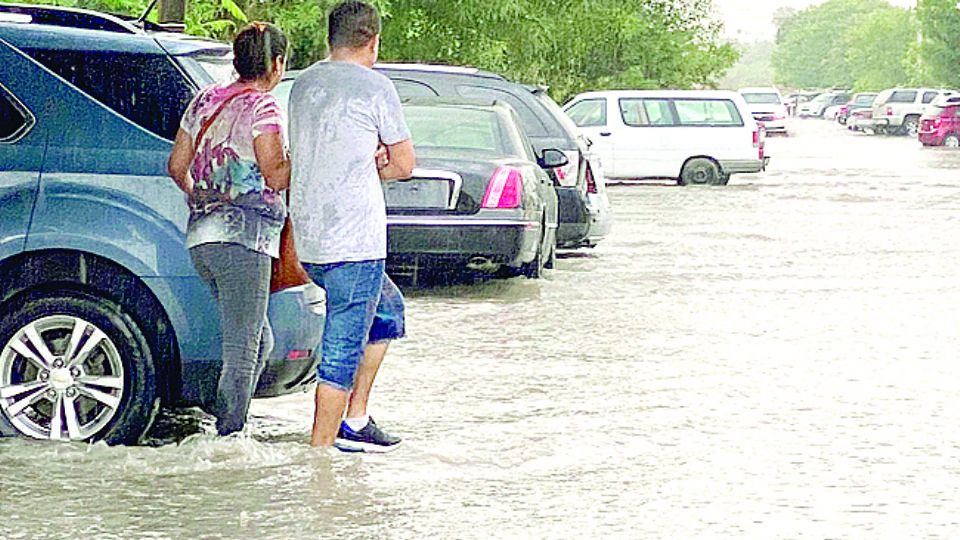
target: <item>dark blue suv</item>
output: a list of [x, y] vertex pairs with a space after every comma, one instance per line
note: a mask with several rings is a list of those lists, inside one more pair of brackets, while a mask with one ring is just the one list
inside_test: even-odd
[[[183, 110], [198, 88], [231, 75], [231, 50], [226, 44], [159, 31], [148, 24], [88, 11], [0, 3], [0, 434], [41, 438], [134, 443], [147, 430], [158, 407], [204, 405], [213, 401], [220, 368], [220, 320], [212, 296], [196, 275], [184, 245], [187, 211], [183, 195], [166, 173], [166, 163]], [[276, 337], [275, 351], [258, 385], [257, 396], [273, 396], [303, 389], [315, 379], [315, 351], [324, 325], [322, 292], [312, 284], [272, 294], [269, 313]]]

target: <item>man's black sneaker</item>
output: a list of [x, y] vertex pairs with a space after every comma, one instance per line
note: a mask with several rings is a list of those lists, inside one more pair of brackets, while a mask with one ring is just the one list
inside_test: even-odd
[[401, 439], [388, 434], [379, 428], [371, 417], [366, 426], [358, 431], [351, 430], [345, 422], [341, 422], [340, 428], [334, 445], [337, 449], [347, 452], [385, 453], [393, 451], [399, 446]]

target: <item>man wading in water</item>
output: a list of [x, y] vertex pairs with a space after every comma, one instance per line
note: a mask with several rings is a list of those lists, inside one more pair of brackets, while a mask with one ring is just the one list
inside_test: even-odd
[[291, 185], [291, 216], [296, 234], [296, 250], [308, 273], [327, 293], [327, 307], [311, 446], [335, 446], [341, 450], [383, 452], [395, 449], [401, 440], [382, 431], [366, 412], [369, 393], [390, 340], [405, 336], [403, 295], [385, 273], [386, 243], [386, 214], [381, 181], [410, 178], [415, 162], [414, 148], [396, 90], [389, 79], [371, 69], [379, 56], [380, 19], [375, 7], [359, 1], [345, 1], [334, 7], [328, 18], [330, 58], [312, 65], [297, 77], [290, 94], [290, 133], [293, 170]]

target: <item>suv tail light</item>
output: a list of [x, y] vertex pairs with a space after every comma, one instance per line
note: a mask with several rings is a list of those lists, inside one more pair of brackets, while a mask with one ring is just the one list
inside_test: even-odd
[[591, 193], [595, 194], [598, 193], [597, 185], [595, 180], [591, 169], [587, 168], [585, 173], [586, 179], [586, 187], [587, 193]]
[[481, 208], [516, 208], [520, 206], [522, 190], [522, 175], [519, 168], [511, 166], [501, 166], [494, 173], [489, 182], [481, 204]]

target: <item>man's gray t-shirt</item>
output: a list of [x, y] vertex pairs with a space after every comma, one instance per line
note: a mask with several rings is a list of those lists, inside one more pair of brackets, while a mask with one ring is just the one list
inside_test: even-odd
[[371, 69], [349, 62], [321, 61], [300, 73], [292, 87], [289, 102], [290, 141], [292, 168], [290, 195], [290, 210], [298, 256], [304, 262], [316, 264], [382, 259], [386, 257], [386, 211], [375, 155], [379, 142], [392, 145], [410, 138], [397, 92], [389, 79]]

